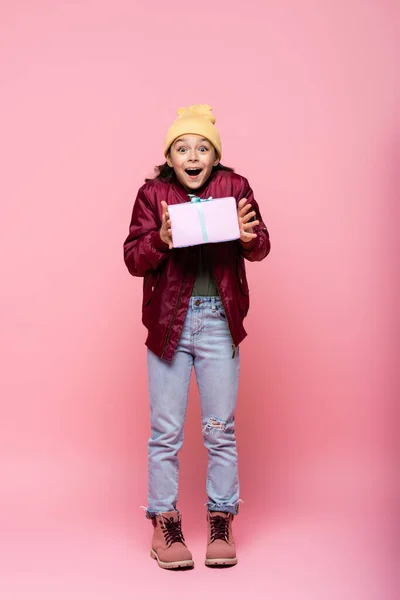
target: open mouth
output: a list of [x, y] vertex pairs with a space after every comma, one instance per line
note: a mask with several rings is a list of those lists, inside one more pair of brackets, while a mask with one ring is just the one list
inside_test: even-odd
[[195, 178], [199, 176], [202, 171], [202, 169], [200, 168], [187, 168], [189, 169], [185, 169], [186, 174], [191, 177]]

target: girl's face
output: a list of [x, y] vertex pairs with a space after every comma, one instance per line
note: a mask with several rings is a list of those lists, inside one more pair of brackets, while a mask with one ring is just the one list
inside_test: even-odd
[[213, 167], [219, 163], [215, 149], [209, 140], [198, 135], [191, 134], [187, 134], [176, 139], [171, 146], [167, 159], [168, 165], [173, 168], [180, 183], [188, 190], [194, 190], [199, 188], [207, 181], [211, 174]]

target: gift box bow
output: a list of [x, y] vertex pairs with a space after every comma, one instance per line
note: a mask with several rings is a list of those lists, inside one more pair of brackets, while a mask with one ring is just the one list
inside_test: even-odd
[[203, 199], [193, 194], [187, 194], [190, 198], [191, 203], [197, 203], [197, 206], [200, 222], [203, 238], [204, 243], [208, 243], [208, 236], [205, 222], [204, 215], [202, 208], [201, 203], [213, 200], [213, 198], [211, 195], [209, 198]]

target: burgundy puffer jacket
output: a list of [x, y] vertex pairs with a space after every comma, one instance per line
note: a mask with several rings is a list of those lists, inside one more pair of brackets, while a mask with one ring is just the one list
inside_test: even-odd
[[[165, 200], [168, 205], [189, 202], [188, 192], [178, 183], [166, 183], [159, 180], [151, 180], [141, 187], [134, 204], [129, 234], [124, 243], [124, 259], [129, 272], [134, 276], [144, 277], [143, 290], [142, 322], [148, 330], [147, 347], [158, 356], [171, 361], [179, 341], [195, 280], [198, 264], [199, 246], [169, 250], [159, 235], [162, 214], [161, 201]], [[204, 245], [208, 261], [224, 306], [234, 346], [237, 347], [246, 336], [243, 321], [249, 309], [249, 291], [246, 276], [244, 258], [250, 261], [260, 261], [266, 257], [270, 249], [269, 235], [248, 182], [244, 177], [232, 172], [217, 170], [204, 186], [196, 191], [196, 195], [215, 198], [233, 196], [237, 202], [246, 197], [255, 211], [260, 224], [253, 229], [258, 236], [246, 245], [236, 241]]]

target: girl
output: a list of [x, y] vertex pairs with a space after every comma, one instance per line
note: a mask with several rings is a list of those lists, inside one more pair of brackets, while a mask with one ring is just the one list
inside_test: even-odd
[[[190, 375], [194, 366], [200, 395], [204, 443], [208, 451], [207, 494], [208, 539], [205, 565], [235, 565], [237, 561], [232, 529], [233, 517], [238, 513], [239, 497], [238, 469], [234, 421], [239, 373], [239, 345], [246, 335], [243, 323], [249, 307], [249, 292], [243, 260], [262, 261], [270, 251], [269, 235], [247, 180], [221, 164], [221, 142], [210, 105], [195, 105], [178, 111], [178, 117], [167, 132], [164, 149], [166, 163], [158, 168], [158, 175], [140, 187], [133, 209], [129, 233], [124, 245], [125, 264], [132, 276], [144, 277], [142, 319], [147, 330], [148, 370], [151, 422], [151, 435], [148, 446], [148, 506], [146, 515], [154, 525], [151, 555], [162, 568], [172, 569], [195, 566], [182, 534], [181, 515], [177, 509], [179, 464], [178, 453], [182, 445]], [[174, 249], [168, 205], [190, 201], [188, 194], [194, 192], [199, 196], [215, 198], [233, 196], [237, 200], [240, 240], [236, 241]]]

